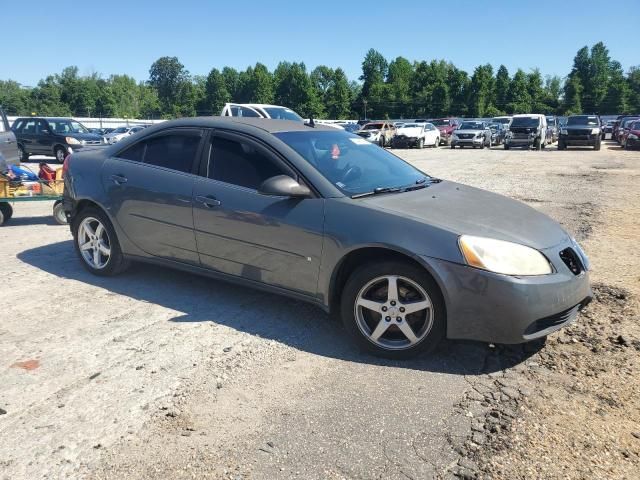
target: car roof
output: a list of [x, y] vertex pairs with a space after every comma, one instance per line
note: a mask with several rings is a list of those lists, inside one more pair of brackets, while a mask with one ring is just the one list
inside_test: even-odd
[[15, 120], [21, 120], [40, 119], [56, 121], [70, 121], [74, 120], [73, 118], [69, 117], [56, 117], [36, 116], [28, 116], [24, 117], [20, 117]]

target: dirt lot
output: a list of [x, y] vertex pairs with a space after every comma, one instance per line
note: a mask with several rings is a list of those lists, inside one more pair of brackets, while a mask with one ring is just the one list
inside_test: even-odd
[[0, 478], [420, 478], [636, 478], [640, 467], [640, 335], [637, 298], [640, 294], [640, 256], [637, 251], [640, 210], [640, 152], [626, 152], [608, 143], [602, 150], [530, 151], [428, 149], [398, 152], [429, 174], [492, 190], [520, 200], [554, 217], [580, 240], [592, 260], [595, 300], [574, 325], [539, 344], [511, 347], [447, 341], [434, 356], [407, 362], [382, 361], [356, 353], [338, 325], [313, 306], [161, 268], [139, 265], [120, 277], [102, 280], [85, 273], [73, 254], [68, 228], [54, 224], [48, 203], [16, 204], [16, 217], [0, 230], [0, 267], [7, 289], [0, 330]]

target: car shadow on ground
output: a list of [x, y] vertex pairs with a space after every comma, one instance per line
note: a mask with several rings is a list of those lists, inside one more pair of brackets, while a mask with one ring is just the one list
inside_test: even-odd
[[253, 335], [270, 339], [313, 354], [355, 362], [461, 375], [475, 375], [489, 373], [516, 366], [544, 347], [544, 341], [515, 346], [491, 345], [478, 342], [456, 341], [445, 340], [432, 355], [420, 356], [412, 360], [400, 361], [382, 359], [360, 352], [349, 340], [340, 322], [334, 321], [318, 307], [299, 301], [212, 279], [159, 266], [136, 263], [126, 272], [116, 277], [98, 277], [86, 271], [75, 254], [71, 240], [34, 248], [18, 254], [18, 258], [25, 263], [59, 277], [74, 280], [102, 288], [114, 293], [165, 307], [182, 313], [169, 320], [176, 323], [213, 322]]
[[68, 226], [64, 226], [59, 224], [54, 220], [53, 215], [41, 216], [33, 216], [25, 217], [15, 216], [15, 206], [14, 209], [14, 216], [9, 220], [1, 226], [2, 229], [22, 226], [35, 225], [45, 225], [63, 227], [68, 228]]

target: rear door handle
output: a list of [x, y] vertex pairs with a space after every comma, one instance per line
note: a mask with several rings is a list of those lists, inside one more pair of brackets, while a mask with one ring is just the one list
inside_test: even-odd
[[213, 208], [221, 205], [221, 202], [219, 200], [212, 196], [196, 196], [195, 198], [196, 202], [201, 203], [206, 207], [209, 208]]
[[121, 185], [127, 182], [127, 178], [125, 176], [114, 174], [115, 175], [111, 175], [111, 179], [115, 184], [120, 185]]

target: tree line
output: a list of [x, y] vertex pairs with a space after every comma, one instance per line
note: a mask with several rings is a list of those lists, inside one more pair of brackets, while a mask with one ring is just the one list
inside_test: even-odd
[[10, 115], [92, 116], [140, 118], [169, 118], [200, 115], [218, 115], [226, 102], [251, 103], [274, 103], [292, 108], [304, 117], [323, 118], [404, 118], [454, 116], [483, 117], [519, 113], [575, 114], [580, 113], [615, 114], [640, 112], [640, 66], [632, 67], [625, 74], [620, 63], [612, 59], [605, 45], [601, 41], [590, 48], [586, 46], [577, 51], [571, 70], [564, 79], [557, 76], [543, 76], [538, 68], [528, 72], [519, 69], [511, 75], [503, 64], [496, 70], [489, 64], [477, 66], [471, 75], [446, 60], [419, 61], [411, 62], [402, 56], [389, 61], [378, 51], [370, 48], [362, 63], [362, 74], [357, 81], [348, 79], [343, 69], [321, 65], [309, 72], [303, 62], [280, 62], [273, 72], [260, 62], [241, 71], [229, 67], [213, 68], [207, 76], [191, 75], [177, 57], [161, 57], [150, 66], [148, 81], [139, 82], [127, 75], [111, 75], [107, 79], [97, 74], [81, 76], [76, 66], [67, 67], [59, 74], [49, 75], [32, 88], [25, 88], [13, 80], [0, 80], [0, 103]]

